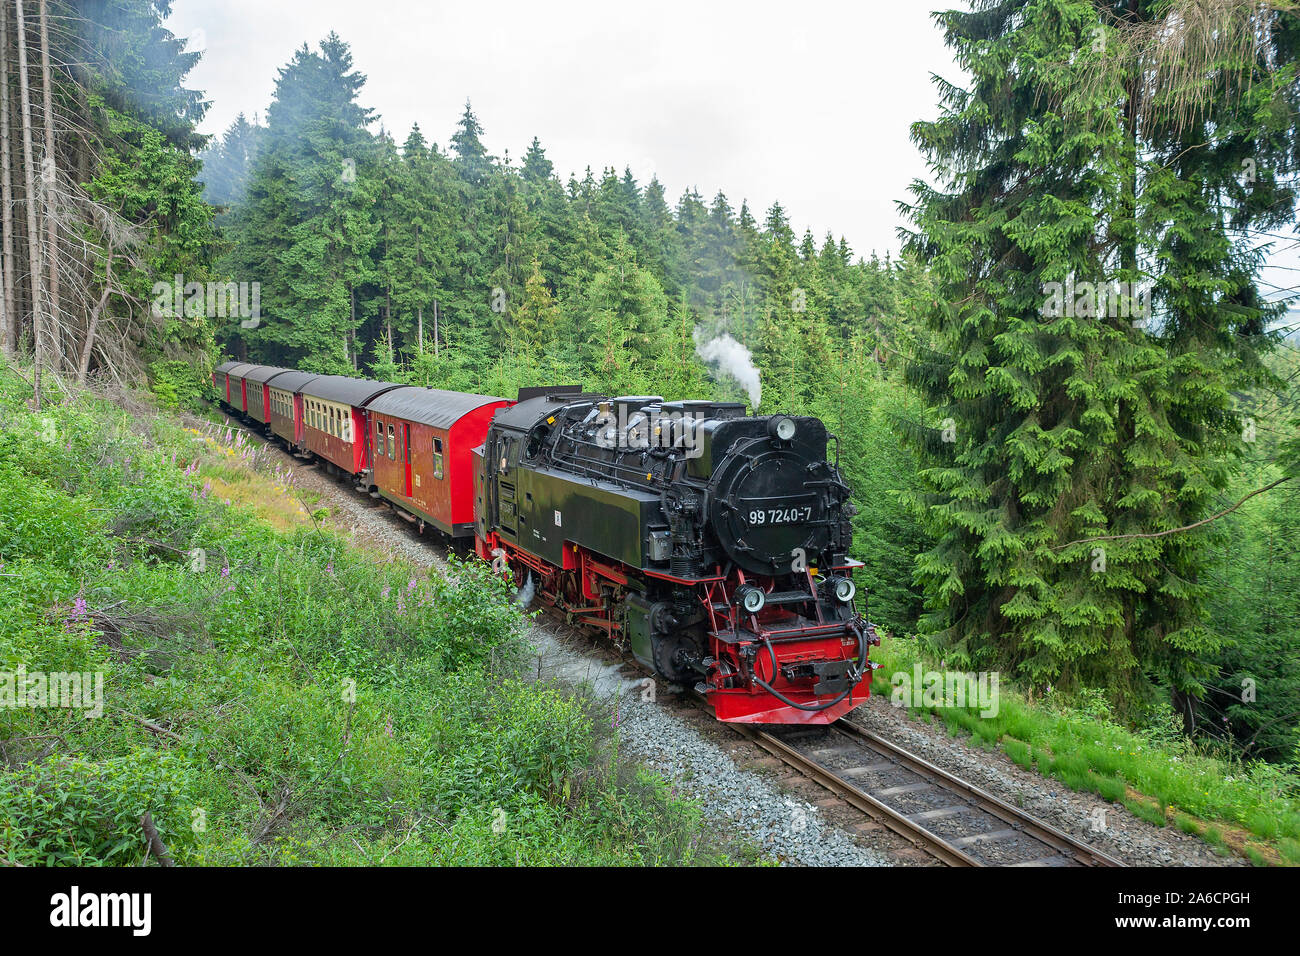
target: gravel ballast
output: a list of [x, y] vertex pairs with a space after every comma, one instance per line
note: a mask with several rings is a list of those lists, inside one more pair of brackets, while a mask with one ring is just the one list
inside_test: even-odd
[[904, 709], [893, 706], [886, 697], [876, 696], [865, 706], [853, 712], [849, 719], [923, 758], [1131, 866], [1242, 866], [1250, 864], [1237, 856], [1219, 857], [1207, 843], [1172, 826], [1158, 827], [1136, 817], [1124, 805], [1108, 803], [1098, 795], [1069, 790], [1061, 782], [1021, 768], [1000, 751], [971, 747], [963, 740], [950, 736], [943, 722], [928, 724], [910, 717]]

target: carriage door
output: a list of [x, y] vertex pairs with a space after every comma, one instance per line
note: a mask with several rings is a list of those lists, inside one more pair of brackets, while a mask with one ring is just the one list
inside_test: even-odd
[[517, 538], [516, 491], [514, 470], [517, 464], [518, 444], [516, 438], [503, 436], [498, 441], [491, 465], [495, 474], [498, 493], [498, 521], [502, 530]]
[[403, 423], [403, 430], [404, 467], [405, 479], [405, 496], [409, 498], [413, 495], [412, 479], [411, 427], [409, 423]]

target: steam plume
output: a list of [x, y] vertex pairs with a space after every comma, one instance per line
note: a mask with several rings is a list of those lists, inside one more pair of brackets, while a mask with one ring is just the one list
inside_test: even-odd
[[704, 362], [715, 364], [721, 371], [735, 380], [747, 391], [752, 408], [757, 411], [761, 400], [761, 390], [760, 373], [753, 363], [751, 351], [726, 333], [705, 342], [701, 329], [697, 327], [693, 334], [696, 345], [696, 353]]
[[524, 586], [516, 593], [516, 601], [520, 607], [527, 609], [532, 602], [535, 595], [536, 587], [529, 572]]

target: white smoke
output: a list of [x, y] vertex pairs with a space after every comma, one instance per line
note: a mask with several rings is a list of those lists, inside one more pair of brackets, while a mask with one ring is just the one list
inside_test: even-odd
[[704, 342], [701, 329], [697, 327], [693, 334], [697, 354], [704, 362], [716, 364], [720, 371], [736, 380], [747, 392], [753, 409], [757, 410], [761, 401], [760, 371], [754, 365], [750, 350], [726, 333]]
[[531, 572], [529, 572], [524, 586], [516, 593], [516, 601], [520, 607], [527, 609], [532, 602], [536, 591], [535, 585], [531, 576]]

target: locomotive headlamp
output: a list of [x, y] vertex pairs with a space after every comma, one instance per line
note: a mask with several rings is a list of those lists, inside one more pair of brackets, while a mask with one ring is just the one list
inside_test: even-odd
[[848, 603], [852, 601], [856, 594], [856, 585], [852, 580], [846, 577], [839, 577], [832, 580], [832, 591], [836, 599], [842, 603]]
[[754, 614], [758, 613], [764, 606], [766, 599], [764, 591], [759, 587], [752, 585], [745, 585], [738, 589], [737, 596], [738, 602], [747, 613]]
[[782, 441], [789, 441], [795, 436], [796, 428], [794, 421], [790, 418], [785, 416], [779, 416], [772, 419], [769, 425], [769, 431], [772, 436]]

